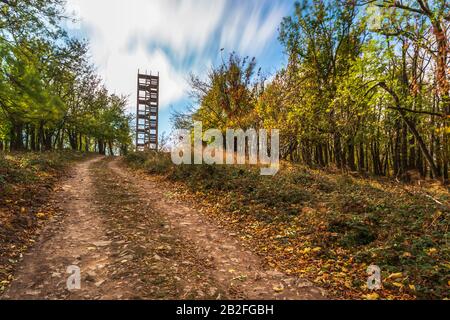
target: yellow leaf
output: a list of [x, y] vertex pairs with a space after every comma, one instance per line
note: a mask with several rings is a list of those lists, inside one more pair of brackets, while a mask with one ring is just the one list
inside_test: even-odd
[[291, 247], [287, 247], [287, 249], [286, 247], [284, 251], [288, 253], [291, 253], [295, 250]]
[[41, 219], [45, 218], [46, 214], [41, 212], [37, 213], [36, 212], [36, 217], [40, 219]]
[[396, 282], [394, 282], [393, 285], [399, 288], [402, 288], [403, 286], [403, 284]]
[[305, 248], [300, 252], [303, 254], [309, 254], [307, 253], [311, 252], [311, 248], [309, 247]]
[[435, 248], [431, 248], [428, 250], [428, 254], [430, 255], [434, 255], [433, 254], [437, 253], [437, 249]]
[[433, 218], [437, 219], [441, 217], [443, 214], [440, 210], [437, 210], [433, 216]]
[[406, 258], [412, 257], [412, 254], [408, 252], [405, 252], [402, 256]]
[[415, 285], [409, 285], [410, 290], [415, 291], [416, 291]]
[[273, 290], [278, 293], [283, 291], [284, 289], [284, 287], [281, 283], [279, 286], [275, 286], [274, 285]]
[[312, 250], [313, 252], [317, 252], [321, 251], [322, 248], [321, 247], [317, 247]]
[[372, 294], [368, 294], [364, 296], [363, 297], [367, 300], [377, 300], [379, 299], [379, 295], [376, 293], [370, 293]]

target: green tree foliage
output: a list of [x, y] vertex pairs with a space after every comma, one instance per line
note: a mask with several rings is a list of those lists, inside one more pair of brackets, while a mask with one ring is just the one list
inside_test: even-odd
[[129, 118], [125, 113], [126, 99], [109, 94], [103, 87], [100, 79], [96, 76], [87, 56], [88, 44], [71, 38], [59, 27], [64, 19], [64, 2], [59, 0], [42, 1], [38, 0], [2, 0], [0, 4], [0, 150], [47, 150], [70, 147], [76, 150], [97, 151], [104, 154], [108, 146], [109, 153], [119, 150], [125, 153], [131, 141], [129, 133]]
[[265, 81], [253, 74], [256, 67], [255, 61], [241, 63], [239, 58], [233, 54], [228, 62], [210, 72], [205, 83], [193, 77], [192, 86], [198, 97], [199, 108], [192, 113], [194, 119], [202, 120], [208, 127], [277, 128], [281, 130], [281, 154], [286, 159], [317, 167], [331, 166], [343, 170], [358, 171], [408, 180], [413, 176], [427, 176], [447, 180], [449, 157], [448, 128], [449, 61], [450, 8], [447, 1], [429, 0], [372, 0], [366, 1], [344, 0], [315, 0], [295, 3], [294, 15], [284, 18], [280, 28], [279, 38], [289, 59], [287, 65], [276, 73], [271, 81]]
[[[258, 98], [262, 92], [263, 84], [263, 79], [260, 74], [260, 70], [256, 70], [256, 60], [246, 58], [242, 59], [233, 52], [227, 61], [224, 61], [220, 67], [211, 69], [205, 82], [198, 77], [194, 76], [191, 77], [192, 94], [196, 99], [200, 108], [193, 113], [193, 119], [203, 121], [204, 128], [215, 128], [222, 129], [224, 133], [226, 128], [234, 127], [247, 128], [255, 123], [255, 106]], [[180, 116], [176, 120], [183, 122]]]

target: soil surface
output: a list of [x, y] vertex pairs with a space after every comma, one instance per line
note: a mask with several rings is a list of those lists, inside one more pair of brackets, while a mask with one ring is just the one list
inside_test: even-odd
[[[236, 235], [219, 227], [186, 204], [171, 198], [170, 192], [149, 179], [144, 179], [119, 164], [121, 159], [95, 158], [76, 165], [69, 179], [62, 182], [50, 200], [58, 203], [59, 212], [47, 225], [36, 244], [24, 257], [10, 286], [0, 299], [296, 299], [324, 299], [325, 293], [305, 279], [295, 278], [264, 267], [261, 258], [243, 247]], [[80, 289], [68, 290], [67, 281], [71, 274], [67, 272], [69, 267], [79, 268], [81, 277]]]

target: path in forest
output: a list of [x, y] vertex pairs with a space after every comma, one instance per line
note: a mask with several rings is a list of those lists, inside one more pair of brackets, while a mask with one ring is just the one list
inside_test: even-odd
[[[290, 277], [276, 271], [265, 269], [260, 258], [242, 246], [236, 235], [220, 228], [192, 209], [168, 196], [170, 190], [164, 190], [151, 179], [143, 179], [119, 164], [119, 159], [96, 158], [80, 164], [74, 168], [71, 178], [63, 182], [52, 199], [58, 203], [62, 210], [47, 226], [38, 242], [25, 256], [10, 287], [1, 298], [6, 299], [315, 299], [323, 299], [323, 291], [306, 280]], [[66, 271], [68, 266], [78, 266], [81, 271], [81, 290], [67, 291], [66, 281], [69, 275]]]

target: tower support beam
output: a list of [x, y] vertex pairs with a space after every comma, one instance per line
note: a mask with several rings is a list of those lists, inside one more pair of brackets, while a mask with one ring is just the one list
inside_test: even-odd
[[159, 75], [156, 76], [138, 73], [137, 86], [137, 101], [136, 124], [136, 147], [137, 151], [152, 150], [158, 150], [158, 133], [159, 111]]

